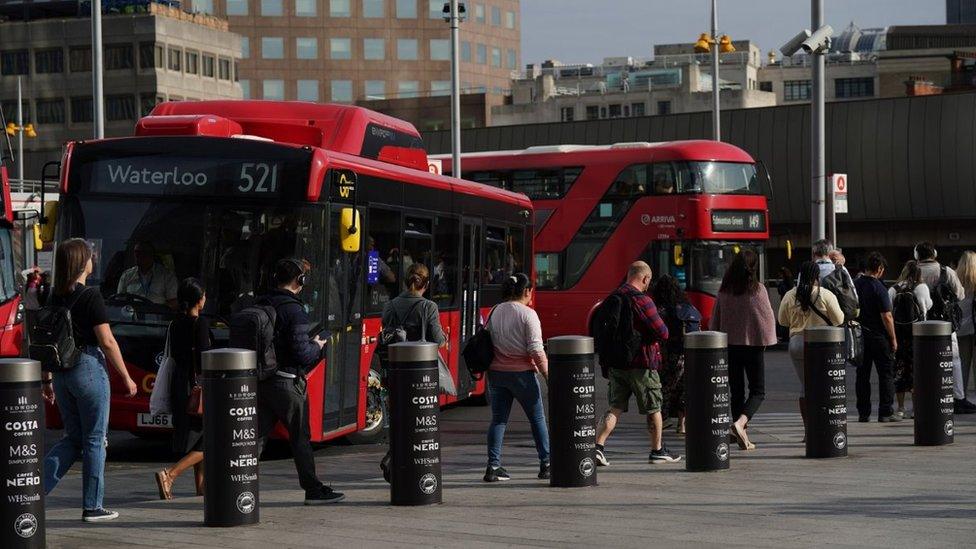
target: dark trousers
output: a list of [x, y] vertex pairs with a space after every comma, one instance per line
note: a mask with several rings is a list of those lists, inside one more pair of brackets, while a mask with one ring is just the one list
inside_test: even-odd
[[870, 417], [872, 409], [871, 396], [871, 370], [872, 364], [877, 371], [879, 383], [878, 391], [879, 395], [879, 418], [892, 415], [895, 389], [894, 384], [894, 359], [890, 344], [885, 336], [871, 333], [864, 329], [864, 348], [863, 363], [856, 368], [856, 398], [859, 417]]
[[[729, 384], [731, 400], [730, 405], [732, 421], [736, 421], [741, 414], [751, 419], [758, 410], [765, 397], [764, 364], [764, 346], [752, 346], [728, 345], [728, 358]], [[748, 385], [748, 399], [744, 394]]]
[[258, 454], [260, 455], [268, 436], [278, 421], [282, 422], [289, 434], [289, 439], [300, 484], [307, 493], [319, 491], [324, 486], [317, 477], [310, 439], [308, 405], [306, 395], [306, 382], [303, 378], [287, 379], [277, 375], [259, 383], [258, 398], [259, 431]]

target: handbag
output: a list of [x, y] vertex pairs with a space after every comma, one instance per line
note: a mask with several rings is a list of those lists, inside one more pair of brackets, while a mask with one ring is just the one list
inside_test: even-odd
[[465, 360], [465, 364], [471, 376], [476, 380], [482, 379], [489, 368], [494, 358], [494, 348], [490, 333], [487, 328], [494, 310], [494, 306], [489, 313], [485, 323], [478, 330], [465, 344], [462, 350], [462, 355]]
[[170, 338], [172, 323], [168, 326], [165, 342], [162, 361], [157, 373], [150, 397], [150, 414], [154, 416], [158, 414], [165, 414], [172, 413], [171, 390], [171, 383], [173, 372], [175, 368], [175, 362], [171, 355]]
[[192, 388], [189, 397], [187, 405], [186, 413], [191, 416], [199, 417], [203, 417], [203, 394], [202, 387], [196, 383]]
[[[850, 320], [838, 326], [844, 329], [845, 339], [844, 343], [845, 359], [852, 365], [856, 367], [861, 365], [863, 361], [864, 344], [863, 341], [863, 330], [861, 325], [855, 320]], [[833, 326], [829, 319], [817, 309], [816, 303], [810, 308], [817, 316], [824, 320], [828, 326]]]

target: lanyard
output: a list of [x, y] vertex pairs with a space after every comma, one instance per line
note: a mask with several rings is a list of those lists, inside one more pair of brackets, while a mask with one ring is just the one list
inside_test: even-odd
[[139, 279], [139, 281], [144, 297], [148, 298], [155, 271], [154, 272], [154, 266], [151, 271], [147, 282], [143, 282], [142, 274], [137, 271], [137, 275]]

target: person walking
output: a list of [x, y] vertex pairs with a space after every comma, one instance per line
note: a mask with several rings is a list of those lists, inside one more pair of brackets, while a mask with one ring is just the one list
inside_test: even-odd
[[497, 305], [490, 312], [486, 328], [491, 335], [494, 357], [487, 374], [488, 389], [492, 416], [487, 435], [488, 463], [484, 477], [485, 482], [508, 481], [511, 477], [501, 465], [502, 445], [513, 402], [518, 400], [529, 421], [539, 461], [538, 479], [550, 479], [550, 446], [541, 389], [536, 373], [548, 380], [548, 361], [544, 351], [541, 326], [537, 313], [527, 305], [531, 302], [532, 285], [524, 273], [514, 273], [503, 280], [502, 287], [504, 302]]
[[276, 310], [274, 346], [278, 368], [274, 375], [258, 383], [258, 455], [260, 455], [269, 434], [276, 423], [281, 420], [287, 430], [300, 485], [305, 491], [304, 505], [317, 505], [341, 502], [346, 496], [324, 485], [317, 476], [310, 439], [306, 376], [319, 363], [325, 342], [317, 336], [309, 338], [311, 323], [302, 303], [298, 298], [307, 283], [306, 263], [293, 257], [276, 262], [274, 273], [276, 288], [265, 298]]
[[820, 285], [820, 270], [818, 264], [808, 260], [800, 266], [798, 286], [788, 291], [781, 300], [777, 316], [779, 324], [789, 329], [789, 354], [800, 383], [801, 389], [798, 403], [804, 427], [806, 423], [805, 410], [804, 359], [804, 332], [807, 328], [819, 326], [840, 326], [844, 320], [844, 315], [834, 294]]
[[893, 366], [894, 356], [898, 349], [892, 312], [892, 303], [888, 292], [881, 280], [887, 266], [885, 258], [877, 251], [868, 254], [866, 273], [855, 282], [859, 299], [859, 321], [862, 327], [864, 345], [863, 358], [856, 370], [856, 401], [860, 422], [869, 422], [872, 410], [871, 395], [871, 365], [876, 369], [878, 378], [878, 422], [898, 422], [902, 419], [894, 414], [893, 406], [894, 398]]
[[67, 307], [71, 314], [72, 330], [78, 351], [70, 368], [43, 375], [43, 394], [48, 403], [57, 404], [64, 426], [64, 435], [44, 456], [44, 491], [48, 495], [66, 474], [77, 459], [82, 457], [83, 522], [113, 521], [119, 514], [104, 508], [104, 473], [110, 400], [110, 386], [106, 359], [121, 379], [126, 397], [135, 397], [138, 388], [126, 369], [119, 347], [111, 331], [105, 304], [97, 287], [86, 287], [85, 283], [93, 268], [91, 247], [84, 239], [72, 238], [63, 242], [57, 247], [55, 259], [55, 284], [47, 306]]
[[662, 418], [666, 421], [674, 420], [676, 434], [685, 434], [684, 368], [685, 358], [683, 339], [686, 333], [696, 332], [700, 330], [701, 318], [700, 312], [690, 303], [675, 277], [665, 274], [654, 283], [653, 299], [660, 315], [668, 329], [669, 337], [662, 347], [663, 364], [660, 374], [662, 386]]
[[964, 299], [960, 302], [961, 312], [961, 322], [957, 334], [963, 382], [962, 391], [965, 399], [972, 370], [976, 368], [974, 361], [974, 347], [976, 347], [976, 329], [974, 329], [974, 295], [976, 295], [976, 253], [969, 251], [964, 251], [957, 266], [957, 275], [964, 290]]
[[173, 448], [184, 456], [172, 466], [158, 471], [155, 476], [160, 499], [173, 499], [172, 489], [175, 481], [187, 468], [193, 467], [196, 495], [202, 496], [204, 479], [203, 461], [203, 432], [202, 417], [188, 413], [188, 406], [197, 378], [201, 373], [202, 353], [210, 349], [213, 341], [209, 320], [201, 315], [206, 302], [206, 292], [200, 281], [192, 277], [182, 280], [177, 290], [177, 302], [181, 314], [170, 323], [167, 334], [170, 345], [170, 354], [175, 366], [170, 383], [171, 411], [174, 425]]
[[646, 416], [650, 443], [649, 463], [655, 464], [681, 461], [682, 457], [670, 451], [663, 443], [663, 421], [661, 411], [663, 400], [662, 387], [658, 370], [661, 366], [660, 343], [668, 340], [669, 330], [658, 312], [654, 301], [646, 292], [652, 280], [652, 269], [643, 260], [630, 264], [625, 283], [616, 289], [605, 301], [619, 301], [630, 310], [626, 318], [632, 318], [632, 325], [624, 328], [634, 336], [639, 348], [630, 363], [606, 363], [602, 352], [600, 358], [601, 366], [606, 367], [609, 380], [609, 408], [598, 429], [596, 441], [596, 461], [599, 466], [608, 466], [609, 462], [605, 455], [605, 443], [614, 429], [621, 414], [627, 411], [631, 394], [635, 397], [639, 413]]
[[[729, 434], [743, 450], [756, 449], [746, 433], [747, 425], [758, 410], [765, 396], [764, 357], [765, 347], [776, 343], [775, 322], [767, 291], [759, 279], [759, 258], [755, 251], [745, 247], [733, 258], [724, 276], [713, 308], [710, 329], [727, 333], [729, 367], [730, 409], [733, 420]], [[748, 399], [744, 394], [748, 383]]]
[[894, 368], [894, 383], [898, 409], [895, 413], [899, 418], [913, 418], [912, 411], [905, 411], [905, 393], [911, 393], [913, 388], [913, 343], [912, 324], [926, 320], [926, 313], [932, 308], [932, 301], [928, 287], [921, 279], [921, 270], [916, 260], [906, 262], [897, 281], [888, 291], [892, 304], [892, 315], [897, 343]]

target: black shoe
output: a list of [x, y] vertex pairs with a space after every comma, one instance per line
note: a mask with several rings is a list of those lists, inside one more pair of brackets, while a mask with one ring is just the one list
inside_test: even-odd
[[335, 491], [328, 487], [323, 487], [317, 492], [312, 493], [306, 492], [304, 503], [306, 505], [320, 505], [336, 503], [343, 501], [345, 499], [345, 495]]
[[870, 422], [870, 416], [859, 416], [858, 421], [858, 422], [862, 423], [866, 423]]
[[387, 483], [392, 483], [391, 479], [392, 477], [391, 473], [390, 464], [392, 459], [392, 455], [389, 451], [381, 460], [379, 465], [382, 471], [383, 477]]
[[606, 457], [603, 449], [597, 448], [595, 451], [595, 461], [598, 466], [609, 466], [609, 462]]
[[672, 463], [681, 461], [682, 456], [672, 453], [667, 447], [662, 445], [661, 449], [650, 451], [649, 458], [649, 463], [655, 464], [660, 463]]
[[900, 422], [904, 420], [896, 415], [889, 415], [887, 416], [879, 417], [878, 422], [883, 423]]
[[511, 477], [503, 467], [493, 467], [489, 465], [486, 470], [483, 481], [491, 483], [492, 482], [507, 481], [511, 479]]
[[85, 522], [96, 522], [109, 521], [118, 518], [119, 514], [113, 511], [109, 511], [103, 508], [92, 510], [83, 510], [82, 520]]
[[960, 415], [964, 415], [976, 413], [976, 405], [966, 399], [954, 399], [954, 414]]
[[545, 461], [540, 463], [540, 470], [538, 476], [539, 479], [550, 479], [551, 475], [551, 465], [549, 461]]

